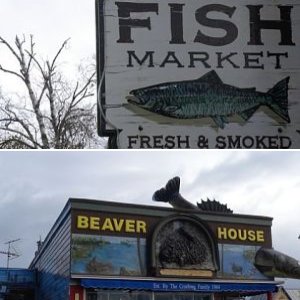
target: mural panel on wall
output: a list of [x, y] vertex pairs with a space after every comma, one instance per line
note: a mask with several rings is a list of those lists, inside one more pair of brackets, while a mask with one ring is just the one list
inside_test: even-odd
[[71, 272], [77, 274], [92, 274], [130, 276], [141, 276], [146, 275], [146, 243], [144, 238], [121, 237], [111, 236], [101, 236], [89, 235], [73, 234], [72, 237], [71, 268]]
[[260, 273], [254, 265], [255, 257], [256, 253], [260, 247], [258, 246], [241, 245], [223, 244], [219, 244], [219, 249], [221, 265], [221, 269], [218, 275], [224, 278], [246, 279], [269, 280], [269, 278]]

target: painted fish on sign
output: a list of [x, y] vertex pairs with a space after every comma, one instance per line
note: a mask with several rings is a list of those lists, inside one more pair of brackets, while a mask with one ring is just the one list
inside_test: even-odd
[[223, 83], [223, 82], [214, 70], [197, 79], [185, 81], [171, 82], [167, 82], [133, 90], [130, 92], [131, 96], [128, 96], [128, 102], [141, 107], [154, 113], [178, 119], [196, 119], [206, 117], [211, 117], [219, 128], [224, 128], [226, 123], [228, 123], [228, 117], [235, 115], [239, 115], [245, 121], [249, 120], [258, 108], [263, 105], [267, 106], [278, 115], [282, 118], [284, 122], [290, 123], [290, 118], [288, 112], [288, 87], [289, 77], [284, 78], [266, 93], [257, 91], [256, 88], [240, 88]]

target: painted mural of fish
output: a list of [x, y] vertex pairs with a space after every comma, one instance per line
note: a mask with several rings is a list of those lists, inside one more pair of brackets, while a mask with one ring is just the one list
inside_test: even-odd
[[130, 94], [127, 98], [128, 102], [154, 113], [173, 118], [180, 119], [196, 119], [206, 117], [211, 117], [219, 128], [224, 128], [229, 116], [238, 115], [246, 121], [249, 120], [258, 108], [263, 105], [268, 107], [283, 119], [286, 123], [290, 123], [290, 118], [288, 112], [288, 87], [289, 77], [284, 78], [266, 93], [257, 91], [256, 88], [240, 88], [226, 84], [222, 81], [216, 72], [212, 70], [198, 79], [192, 80], [162, 83], [142, 88], [131, 90]]

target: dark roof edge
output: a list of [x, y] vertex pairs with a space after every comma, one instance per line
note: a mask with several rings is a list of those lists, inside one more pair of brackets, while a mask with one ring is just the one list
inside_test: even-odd
[[[136, 204], [132, 203], [116, 202], [104, 200], [100, 200], [83, 198], [68, 198], [71, 204], [71, 208], [83, 208], [79, 205], [84, 202], [84, 207], [86, 204], [90, 205], [91, 211], [95, 206], [99, 205], [103, 206], [104, 205], [111, 207], [121, 208], [125, 208], [126, 212], [129, 208], [134, 209], [145, 209], [145, 211], [159, 211], [171, 213], [173, 212], [184, 213], [191, 213], [203, 216], [209, 215], [210, 216], [220, 216], [230, 218], [235, 218], [254, 219], [272, 222], [273, 218], [266, 216], [262, 216], [243, 214], [237, 214], [235, 213], [231, 214], [220, 212], [199, 211], [196, 209], [183, 209], [179, 210], [169, 207], [158, 206], [152, 205]], [[88, 209], [90, 208], [85, 208]]]

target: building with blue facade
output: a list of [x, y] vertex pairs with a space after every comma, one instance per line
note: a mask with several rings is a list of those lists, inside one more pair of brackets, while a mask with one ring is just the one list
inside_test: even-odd
[[36, 282], [36, 274], [35, 270], [21, 269], [9, 268], [0, 268], [0, 300], [33, 300], [35, 296]]

